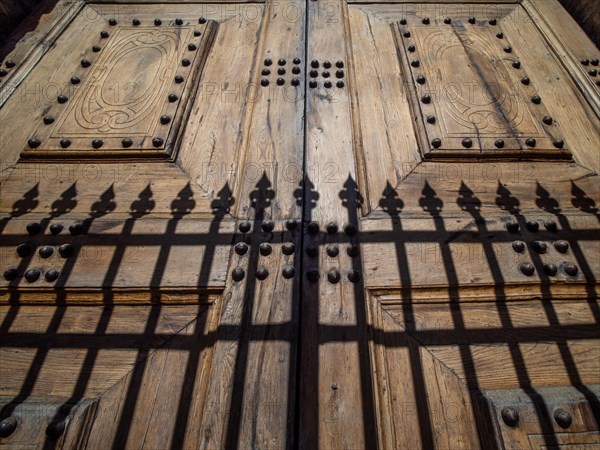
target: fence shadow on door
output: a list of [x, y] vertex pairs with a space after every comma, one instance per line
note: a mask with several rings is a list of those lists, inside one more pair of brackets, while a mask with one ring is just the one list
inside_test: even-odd
[[[239, 448], [249, 346], [255, 341], [289, 341], [298, 356], [297, 361], [290, 361], [285, 448], [317, 448], [319, 423], [324, 413], [316, 395], [305, 397], [302, 390], [319, 388], [319, 351], [306, 355], [307, 347], [298, 348], [300, 340], [308, 339], [297, 328], [297, 322], [316, 330], [314, 345], [318, 347], [333, 342], [355, 341], [360, 367], [359, 385], [366, 446], [374, 449], [377, 444], [374, 380], [369, 347], [370, 339], [382, 346], [393, 342], [407, 349], [415, 394], [421, 443], [426, 448], [434, 448], [434, 425], [428, 404], [424, 372], [418, 342], [435, 341], [436, 345], [456, 346], [474, 409], [480, 392], [472, 345], [507, 345], [520, 388], [527, 394], [535, 407], [546, 445], [553, 448], [558, 445], [549, 409], [533, 384], [519, 343], [532, 342], [538, 332], [551, 337], [559, 350], [569, 381], [588, 399], [596, 419], [600, 422], [600, 405], [597, 397], [583, 383], [568, 343], [581, 339], [600, 338], [600, 317], [595, 286], [597, 282], [582, 249], [587, 241], [600, 239], [599, 230], [576, 230], [562, 210], [568, 208], [600, 218], [597, 204], [573, 181], [571, 205], [561, 205], [539, 182], [533, 195], [540, 210], [554, 216], [587, 284], [587, 300], [595, 324], [589, 326], [561, 324], [551, 302], [542, 302], [548, 326], [523, 329], [513, 323], [507, 304], [506, 280], [491, 242], [512, 242], [516, 237], [507, 230], [489, 230], [481, 201], [466, 183], [462, 182], [454, 202], [473, 219], [474, 228], [461, 232], [461, 239], [480, 245], [494, 282], [494, 306], [501, 320], [501, 329], [475, 329], [466, 327], [461, 302], [461, 288], [451, 246], [458, 234], [449, 230], [444, 217], [445, 200], [425, 181], [420, 199], [401, 198], [391, 185], [383, 192], [379, 204], [387, 219], [381, 219], [382, 231], [346, 233], [342, 230], [334, 234], [320, 231], [324, 239], [314, 241], [353, 245], [388, 244], [394, 248], [397, 261], [389, 262], [397, 268], [401, 284], [400, 293], [406, 328], [391, 339], [381, 339], [387, 332], [381, 329], [369, 331], [362, 256], [354, 257], [350, 272], [353, 288], [356, 324], [351, 326], [320, 323], [317, 307], [304, 305], [302, 298], [320, 298], [318, 281], [312, 283], [300, 269], [295, 276], [305, 278], [292, 298], [294, 315], [289, 324], [254, 324], [252, 319], [259, 283], [256, 272], [259, 250], [256, 241], [250, 246], [248, 271], [239, 327], [223, 324], [204, 342], [213, 345], [229, 340], [237, 342], [227, 426], [222, 445], [227, 448]], [[171, 215], [164, 232], [134, 236], [133, 231], [138, 223], [151, 215], [157, 204], [149, 184], [131, 204], [120, 235], [103, 235], [102, 245], [115, 248], [103, 282], [103, 310], [93, 333], [59, 333], [60, 326], [69, 305], [64, 295], [70, 276], [85, 243], [74, 247], [72, 256], [66, 260], [55, 283], [56, 308], [46, 330], [38, 332], [22, 332], [10, 330], [23, 305], [19, 288], [26, 284], [23, 275], [31, 265], [31, 255], [22, 258], [5, 290], [10, 299], [0, 326], [1, 347], [34, 349], [35, 353], [19, 393], [2, 409], [0, 419], [11, 416], [19, 404], [29, 400], [50, 349], [85, 349], [86, 356], [71, 395], [51, 421], [61, 421], [84, 396], [100, 350], [122, 348], [137, 352], [113, 442], [113, 449], [125, 448], [130, 431], [149, 357], [157, 348], [169, 344], [188, 353], [183, 382], [179, 391], [175, 422], [171, 435], [171, 450], [185, 449], [184, 437], [192, 419], [190, 413], [202, 348], [197, 337], [206, 333], [206, 317], [200, 305], [192, 333], [180, 335], [156, 331], [163, 305], [153, 302], [141, 333], [106, 334], [115, 308], [113, 286], [130, 237], [131, 245], [149, 245], [161, 248], [154, 264], [149, 289], [159, 289], [175, 241], [179, 247], [184, 242], [204, 246], [204, 256], [198, 268], [198, 287], [206, 285], [216, 253], [221, 246], [231, 248], [240, 233], [222, 233], [220, 224], [230, 219], [229, 209], [235, 202], [230, 188], [226, 184], [213, 201], [212, 219], [207, 232], [195, 234], [183, 241], [178, 234], [178, 224], [192, 213], [196, 204], [191, 186], [185, 186], [171, 203]], [[418, 329], [414, 324], [413, 288], [407, 248], [414, 243], [430, 243], [439, 247], [448, 284], [447, 295], [451, 305], [452, 329]], [[8, 223], [39, 209], [39, 187], [35, 185], [14, 203], [12, 212], [0, 220], [1, 246], [9, 251], [25, 240], [32, 242], [35, 251], [44, 245], [50, 223], [73, 210], [77, 204], [77, 188], [74, 183], [53, 203], [48, 217], [38, 222], [40, 230], [36, 237], [3, 233]], [[251, 194], [255, 231], [267, 217], [277, 194], [265, 174]], [[112, 185], [95, 201], [79, 232], [89, 236], [95, 223], [109, 217], [116, 207], [116, 197]], [[523, 229], [527, 227], [527, 219], [520, 209], [520, 201], [499, 181], [496, 200], [499, 214], [507, 215]], [[347, 212], [347, 223], [360, 224], [360, 195], [355, 181], [349, 177], [340, 189], [339, 200]], [[432, 221], [435, 231], [429, 234], [410, 230], [404, 225], [403, 210], [408, 202], [417, 202], [425, 217]], [[527, 250], [536, 272], [540, 275], [543, 300], [552, 300], [551, 280], [538, 253]], [[310, 180], [305, 179], [297, 199], [315, 205], [320, 199]], [[474, 410], [474, 415], [482, 420], [481, 434], [490, 429], [493, 418]], [[68, 237], [52, 236], [52, 245], [66, 243]], [[296, 370], [297, 364], [308, 361], [310, 371]], [[301, 251], [296, 251], [295, 267], [302, 268]], [[301, 232], [311, 220], [310, 208], [306, 214]], [[54, 448], [55, 442], [47, 437], [43, 448]], [[299, 409], [304, 411], [305, 423], [298, 420]], [[274, 242], [284, 239], [274, 231]], [[204, 299], [199, 288], [199, 304]], [[298, 422], [307, 429], [298, 430]]]

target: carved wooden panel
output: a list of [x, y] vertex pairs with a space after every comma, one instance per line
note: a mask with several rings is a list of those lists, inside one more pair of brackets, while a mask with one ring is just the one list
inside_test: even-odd
[[55, 104], [44, 115], [39, 126], [29, 140], [21, 156], [25, 158], [36, 158], [154, 157], [167, 158], [171, 155], [189, 111], [188, 100], [192, 99], [197, 86], [197, 77], [205, 61], [216, 27], [215, 23], [202, 19], [185, 19], [165, 20], [142, 15], [126, 24], [110, 17], [99, 32], [92, 47], [73, 50], [81, 52], [82, 57], [78, 67], [64, 68], [70, 83], [57, 96]]
[[[521, 37], [512, 32], [505, 22], [523, 21], [523, 10], [518, 8], [499, 18], [497, 9], [484, 10], [478, 17], [429, 17], [425, 14], [396, 22], [396, 35], [401, 55], [403, 72], [413, 87], [415, 115], [421, 117], [422, 129], [427, 138], [423, 145], [425, 156], [541, 156], [553, 158], [569, 158], [570, 154], [559, 124], [552, 118], [552, 105], [547, 105], [538, 91], [538, 85], [555, 74], [535, 71], [519, 48], [523, 44]], [[533, 23], [525, 23], [524, 26], [532, 27]]]
[[[598, 330], [590, 310], [597, 306], [597, 302], [572, 300], [566, 301], [533, 300], [496, 302], [488, 300], [483, 296], [474, 302], [463, 300], [449, 303], [435, 299], [419, 299], [403, 292], [382, 292], [371, 296], [372, 337], [373, 363], [377, 374], [378, 414], [381, 425], [380, 436], [383, 448], [541, 448], [545, 445], [568, 444], [596, 444], [599, 438], [597, 422], [593, 414], [593, 407], [585, 399], [596, 399], [597, 393], [591, 386], [598, 383]], [[521, 417], [518, 424], [503, 424], [504, 406], [518, 409]], [[552, 417], [560, 407], [568, 412], [572, 420], [568, 425]], [[576, 389], [566, 389], [574, 380], [582, 385]]]

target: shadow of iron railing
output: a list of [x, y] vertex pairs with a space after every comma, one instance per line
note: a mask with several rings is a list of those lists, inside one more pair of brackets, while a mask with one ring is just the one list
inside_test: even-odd
[[[369, 340], [383, 346], [395, 345], [407, 347], [417, 408], [420, 439], [424, 448], [434, 448], [434, 428], [419, 345], [432, 341], [439, 345], [457, 345], [473, 408], [480, 390], [471, 346], [507, 344], [519, 385], [534, 405], [547, 447], [558, 446], [549, 409], [532, 383], [520, 344], [534, 341], [543, 331], [557, 345], [570, 381], [587, 398], [596, 420], [600, 422], [599, 399], [585, 386], [567, 342], [600, 338], [600, 312], [598, 308], [594, 271], [584, 255], [585, 242], [600, 240], [600, 230], [575, 229], [555, 198], [538, 182], [536, 193], [539, 210], [555, 216], [561, 230], [561, 238], [568, 242], [586, 285], [587, 299], [595, 324], [576, 325], [561, 324], [551, 302], [542, 302], [548, 326], [518, 327], [513, 323], [507, 305], [506, 281], [492, 243], [509, 243], [515, 240], [514, 232], [489, 230], [479, 197], [463, 182], [458, 191], [457, 206], [471, 217], [475, 227], [457, 233], [447, 229], [444, 218], [444, 202], [427, 182], [418, 201], [424, 217], [432, 219], [433, 229], [413, 231], [403, 226], [402, 212], [406, 203], [389, 184], [378, 203], [391, 222], [391, 229], [359, 231], [361, 197], [355, 181], [349, 176], [338, 196], [347, 213], [347, 223], [357, 225], [352, 229], [307, 231], [308, 226], [299, 227], [301, 249], [294, 254], [294, 263], [308, 279], [296, 284], [292, 296], [292, 318], [288, 323], [256, 324], [252, 321], [260, 277], [256, 268], [260, 250], [246, 233], [222, 232], [220, 225], [226, 219], [235, 200], [226, 184], [212, 203], [212, 216], [207, 232], [193, 234], [178, 232], [178, 224], [194, 211], [196, 204], [190, 185], [185, 186], [171, 204], [171, 216], [163, 233], [133, 233], [137, 223], [151, 215], [156, 206], [150, 184], [137, 195], [118, 235], [105, 235], [93, 244], [115, 248], [102, 284], [104, 309], [93, 333], [59, 333], [68, 305], [65, 295], [71, 274], [84, 244], [74, 246], [55, 283], [56, 309], [44, 332], [10, 331], [23, 303], [19, 292], [35, 251], [44, 244], [50, 222], [74, 210], [77, 204], [77, 187], [72, 184], [52, 205], [50, 213], [29, 231], [31, 236], [3, 233], [11, 220], [19, 219], [38, 208], [39, 186], [34, 186], [14, 203], [12, 211], [0, 220], [3, 250], [14, 249], [25, 240], [31, 241], [32, 251], [21, 258], [18, 266], [6, 270], [9, 304], [0, 327], [1, 347], [36, 349], [19, 393], [0, 411], [0, 420], [10, 416], [32, 393], [50, 349], [86, 349], [86, 356], [71, 395], [50, 422], [62, 421], [84, 397], [100, 350], [121, 348], [138, 352], [125, 394], [112, 446], [114, 450], [126, 446], [150, 354], [163, 344], [188, 353], [171, 440], [171, 450], [182, 449], [189, 424], [194, 385], [203, 347], [224, 342], [237, 342], [224, 443], [225, 448], [239, 448], [249, 348], [254, 341], [289, 341], [293, 361], [288, 362], [290, 383], [287, 397], [286, 448], [318, 448], [320, 411], [317, 395], [307, 393], [319, 384], [319, 347], [328, 343], [356, 341], [359, 365], [364, 441], [369, 448], [377, 447], [377, 416]], [[249, 261], [242, 301], [240, 325], [219, 324], [214, 332], [206, 333], [206, 318], [199, 307], [193, 333], [184, 335], [156, 331], [161, 311], [161, 302], [153, 302], [142, 333], [106, 333], [115, 307], [113, 286], [128, 246], [156, 246], [159, 250], [148, 289], [159, 289], [173, 246], [203, 245], [205, 254], [198, 269], [198, 289], [206, 285], [219, 247], [231, 248], [238, 239], [249, 243]], [[319, 299], [319, 262], [311, 262], [311, 269], [304, 271], [304, 247], [344, 243], [356, 250], [348, 277], [353, 286], [355, 325], [335, 325], [319, 323], [319, 304], [308, 304], [304, 299]], [[362, 256], [359, 245], [386, 244], [394, 246], [406, 329], [402, 333], [377, 329], [369, 331]], [[448, 286], [447, 296], [451, 309], [452, 329], [417, 329], [413, 304], [413, 284], [407, 247], [415, 243], [430, 243], [439, 246]], [[466, 327], [461, 305], [460, 284], [450, 242], [480, 243], [492, 278], [496, 309], [502, 322], [500, 329]], [[265, 174], [250, 195], [254, 230], [258, 230], [268, 218], [276, 193]], [[91, 236], [94, 223], [109, 215], [117, 208], [113, 186], [101, 194], [77, 232]], [[529, 226], [518, 199], [499, 182], [496, 201], [499, 210], [524, 229]], [[320, 196], [309, 178], [295, 192], [296, 202], [304, 208], [303, 225], [309, 225]], [[552, 299], [552, 281], [537, 251], [526, 250], [538, 275], [544, 301]], [[600, 218], [595, 202], [573, 182], [571, 206], [583, 214]], [[481, 433], [489, 432], [493, 418], [473, 410]], [[52, 245], [68, 243], [68, 237], [51, 235]], [[269, 233], [273, 242], [283, 242], [283, 233], [275, 230]], [[46, 449], [54, 448], [56, 442], [49, 438], [43, 443]], [[199, 333], [207, 337], [202, 345], [198, 340]], [[143, 343], [132, 347], [131, 342]]]

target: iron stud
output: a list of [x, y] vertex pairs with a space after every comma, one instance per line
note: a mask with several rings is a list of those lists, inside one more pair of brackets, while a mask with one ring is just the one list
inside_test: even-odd
[[207, 19], [203, 17], [200, 17], [199, 20], [199, 24], [205, 24], [207, 21]]
[[502, 148], [506, 145], [505, 144], [504, 140], [500, 139], [499, 139], [494, 142], [495, 147], [500, 148]]
[[60, 274], [60, 272], [56, 270], [50, 270], [45, 273], [45, 277], [46, 281], [50, 282], [54, 282], [55, 281], [59, 278]]
[[452, 21], [451, 18], [445, 18], [444, 21], [445, 24], [451, 24]]
[[301, 59], [299, 58], [294, 58], [293, 60], [293, 64], [297, 65], [301, 64]]
[[512, 47], [510, 46], [505, 46], [504, 49], [505, 52], [508, 53], [512, 53]]
[[422, 75], [418, 75], [416, 79], [417, 83], [422, 85], [425, 84], [426, 80], [426, 78]]
[[249, 221], [245, 220], [240, 223], [238, 228], [241, 233], [248, 233], [251, 229], [251, 224]]
[[152, 143], [155, 148], [159, 148], [160, 147], [164, 144], [164, 140], [161, 138], [155, 137], [154, 139], [153, 137]]
[[42, 246], [44, 247], [40, 248], [39, 253], [40, 256], [45, 259], [51, 257], [54, 252], [54, 250], [52, 246]]
[[7, 60], [5, 63], [5, 66], [8, 68], [14, 68], [16, 65], [15, 61], [11, 60]]
[[29, 147], [33, 149], [34, 149], [40, 146], [41, 145], [41, 141], [38, 139], [29, 139], [28, 142]]
[[282, 58], [281, 60], [280, 58], [278, 62], [279, 66], [285, 66], [286, 64], [286, 60]]
[[132, 22], [132, 24], [135, 26], [139, 26], [141, 24], [140, 20], [136, 18], [137, 19], [133, 19]]
[[18, 275], [18, 273], [17, 269], [13, 268], [11, 268], [4, 271], [4, 278], [8, 281], [12, 281], [16, 279]]
[[20, 244], [16, 249], [17, 254], [21, 257], [26, 257], [30, 256], [33, 252], [33, 248], [31, 245], [27, 244]]
[[197, 46], [193, 43], [189, 43], [191, 44], [188, 44], [188, 49], [189, 51], [193, 51], [197, 50]]
[[285, 75], [286, 71], [286, 69], [282, 67], [281, 66], [278, 70], [278, 74], [281, 75]]
[[282, 86], [285, 84], [285, 79], [283, 78], [278, 78], [277, 81], [277, 85]]
[[508, 426], [513, 427], [517, 425], [519, 421], [519, 414], [516, 408], [512, 407], [503, 407], [501, 411], [501, 416], [503, 420]]
[[75, 76], [72, 76], [70, 80], [71, 84], [76, 85], [80, 84], [81, 81], [79, 77]]
[[261, 82], [261, 86], [266, 87], [269, 85], [269, 80], [267, 79], [262, 79]]
[[40, 270], [36, 269], [29, 269], [24, 273], [24, 277], [28, 282], [32, 283], [38, 280], [41, 275], [41, 274]]
[[564, 141], [561, 139], [554, 139], [553, 142], [553, 144], [556, 148], [561, 149], [564, 147]]
[[328, 224], [326, 228], [328, 234], [336, 234], [338, 231], [338, 225], [335, 223], [332, 222]]
[[239, 282], [243, 280], [245, 276], [245, 270], [239, 266], [232, 271], [232, 277], [234, 281]]
[[314, 269], [310, 269], [312, 270], [307, 271], [307, 276], [308, 280], [312, 282], [316, 282], [319, 280], [320, 276], [318, 270]]
[[80, 62], [81, 67], [86, 68], [88, 68], [91, 64], [91, 62], [90, 61], [86, 59], [82, 59]]
[[180, 75], [176, 75], [174, 79], [175, 83], [179, 84], [184, 82], [184, 77]]
[[521, 253], [525, 251], [526, 246], [524, 242], [522, 241], [514, 241], [512, 244], [513, 250], [518, 253]]
[[297, 78], [293, 78], [291, 82], [292, 86], [299, 86], [300, 84], [300, 80]]
[[336, 73], [336, 77], [339, 79], [343, 78], [345, 75], [344, 71], [342, 70], [337, 70]]
[[128, 148], [132, 146], [133, 144], [133, 143], [132, 139], [128, 138], [124, 138], [123, 140], [122, 138], [122, 147], [124, 148]]
[[437, 138], [434, 138], [431, 142], [432, 147], [436, 149], [440, 148], [442, 144], [442, 143], [441, 139]]
[[235, 252], [239, 255], [244, 255], [246, 254], [248, 250], [248, 246], [247, 244], [243, 242], [240, 242], [235, 245]]
[[572, 421], [572, 418], [570, 413], [562, 408], [557, 408], [554, 412], [554, 418], [556, 422], [559, 426], [563, 428], [567, 428], [571, 425]]
[[403, 33], [403, 35], [405, 38], [409, 38], [411, 37], [411, 33], [408, 31], [407, 31]]
[[289, 279], [293, 278], [296, 272], [294, 267], [291, 265], [285, 265], [282, 271], [282, 274], [284, 278]]
[[534, 241], [532, 244], [532, 248], [538, 253], [542, 254], [546, 252], [547, 250], [547, 244], [543, 242], [539, 241]]
[[261, 255], [266, 256], [270, 255], [272, 252], [272, 246], [268, 243], [261, 243], [259, 246], [259, 250], [261, 254]]
[[171, 117], [168, 115], [162, 115], [160, 119], [161, 124], [167, 124], [171, 121]]
[[71, 145], [71, 141], [68, 139], [61, 139], [59, 143], [62, 149], [63, 148], [67, 148]]
[[336, 67], [339, 68], [343, 68], [344, 66], [344, 62], [340, 60], [339, 59], [336, 63]]
[[102, 147], [103, 145], [103, 141], [100, 139], [94, 139], [92, 142], [92, 146], [94, 149], [98, 149]]
[[307, 227], [308, 233], [312, 235], [315, 235], [319, 233], [319, 224], [316, 222], [310, 222]]
[[491, 19], [490, 21], [489, 19], [489, 24], [493, 26], [497, 25], [497, 19]]
[[296, 229], [297, 228], [298, 222], [297, 221], [293, 219], [290, 219], [286, 221], [286, 228], [291, 231]]
[[85, 228], [82, 223], [74, 223], [76, 224], [72, 224], [69, 228], [71, 235], [75, 236], [84, 234], [85, 230]]
[[557, 225], [556, 221], [552, 220], [547, 220], [543, 222], [546, 229], [547, 230], [551, 232], [556, 232], [557, 230]]
[[416, 51], [416, 47], [414, 45], [410, 45], [408, 48], [408, 51], [411, 52], [411, 53]]
[[547, 274], [549, 276], [554, 276], [557, 274], [558, 270], [557, 266], [555, 264], [547, 263], [548, 264], [544, 264], [543, 268], [546, 275]]
[[46, 115], [48, 116], [44, 116], [43, 120], [44, 124], [48, 125], [53, 123], [55, 120], [53, 116]]
[[158, 26], [162, 25], [162, 20], [158, 18], [154, 19], [154, 25], [156, 26]]
[[185, 58], [183, 60], [182, 58], [181, 64], [182, 62], [182, 66], [187, 67], [191, 64], [191, 61], [189, 59]]
[[521, 263], [519, 267], [521, 272], [525, 275], [527, 276], [531, 276], [534, 274], [535, 270], [533, 264], [529, 263]]
[[15, 417], [7, 417], [0, 422], [0, 437], [2, 438], [6, 438], [12, 434], [15, 430], [17, 427], [17, 421]]
[[269, 271], [265, 268], [264, 267], [262, 268], [257, 269], [256, 274], [257, 279], [261, 281], [265, 280], [268, 276], [269, 275]]
[[474, 17], [472, 17], [468, 19], [468, 22], [471, 24], [475, 24], [476, 22], [476, 18]]
[[532, 103], [536, 104], [540, 104], [541, 102], [541, 98], [538, 96], [533, 96], [531, 99]]
[[568, 242], [563, 240], [559, 240], [559, 241], [554, 242], [554, 246], [556, 250], [560, 253], [564, 253], [563, 254], [568, 252], [569, 246]]
[[63, 104], [67, 102], [68, 101], [68, 97], [64, 95], [59, 95], [57, 98], [58, 103]]
[[506, 223], [506, 227], [508, 231], [512, 233], [516, 233], [518, 232], [520, 227], [518, 223], [513, 221], [511, 222]]
[[504, 38], [504, 34], [501, 32], [500, 32], [496, 34], [496, 36], [498, 39], [502, 39]]
[[360, 279], [360, 273], [356, 270], [352, 270], [347, 273], [347, 277], [349, 281], [353, 283], [357, 283]]
[[325, 78], [329, 78], [330, 76], [330, 72], [328, 71], [324, 71], [323, 70], [322, 75]]
[[309, 83], [309, 87], [314, 89], [318, 87], [318, 85], [317, 81], [311, 80]]
[[74, 252], [74, 247], [70, 244], [64, 244], [59, 247], [59, 253], [62, 258], [68, 258], [72, 256]]
[[354, 236], [357, 232], [357, 226], [354, 224], [351, 223], [346, 225], [344, 230], [347, 236]]
[[435, 116], [431, 115], [429, 115], [428, 117], [427, 115], [426, 121], [430, 124], [434, 124], [436, 123], [436, 119]]
[[516, 69], [520, 69], [521, 67], [521, 65], [520, 61], [513, 61], [512, 66], [512, 67]]
[[101, 51], [101, 47], [97, 45], [95, 45], [92, 47], [92, 51], [95, 53], [97, 53]]
[[530, 79], [527, 77], [523, 77], [521, 80], [522, 84], [527, 85], [531, 84], [530, 83]]
[[418, 60], [415, 60], [411, 61], [411, 66], [415, 68], [419, 67], [420, 65], [420, 61]]
[[117, 24], [117, 20], [113, 18], [110, 18], [108, 22], [110, 26], [116, 26]]
[[566, 274], [572, 277], [575, 277], [578, 273], [578, 268], [575, 264], [571, 263], [565, 263], [564, 266], [564, 270]]
[[328, 256], [333, 258], [338, 256], [339, 254], [339, 248], [338, 246], [334, 244], [331, 244], [327, 246], [327, 252]]
[[553, 121], [553, 118], [550, 116], [544, 116], [542, 120], [544, 124], [548, 125], [552, 125]]
[[41, 230], [41, 224], [36, 222], [32, 222], [28, 224], [27, 223], [26, 229], [29, 235], [34, 235], [38, 234]]
[[64, 228], [65, 227], [61, 224], [58, 223], [50, 225], [50, 230], [51, 234], [56, 235], [61, 233]]
[[427, 104], [431, 103], [431, 96], [427, 94], [425, 95], [423, 95], [421, 99], [422, 103]]
[[340, 274], [338, 270], [333, 269], [328, 272], [328, 278], [329, 282], [333, 284], [337, 284], [340, 280], [341, 279]]
[[318, 60], [312, 60], [311, 63], [311, 67], [316, 69], [317, 67], [318, 69], [320, 64], [319, 64]]
[[428, 25], [430, 24], [430, 19], [426, 17], [427, 18], [423, 18], [422, 21], [423, 24]]
[[178, 25], [183, 25], [183, 20], [180, 18], [176, 18], [175, 22], [177, 26]]
[[472, 139], [468, 138], [466, 138], [462, 140], [462, 143], [463, 147], [467, 148], [471, 148], [473, 144]]
[[407, 24], [407, 20], [405, 19], [401, 19], [400, 22], [401, 25], [405, 25]]
[[64, 432], [66, 424], [63, 419], [56, 419], [50, 423], [47, 427], [45, 431], [49, 439], [54, 440], [58, 439]]
[[297, 66], [295, 66], [294, 68], [293, 66], [292, 73], [296, 75], [297, 75], [301, 73], [301, 68]]
[[344, 81], [341, 81], [341, 80], [336, 83], [336, 86], [341, 89], [342, 87], [343, 89], [345, 85]]
[[282, 246], [282, 253], [286, 255], [290, 255], [294, 254], [296, 248], [294, 243], [290, 242], [285, 242]]
[[109, 33], [106, 31], [101, 31], [100, 36], [103, 39], [105, 39], [109, 37]]
[[178, 100], [178, 96], [175, 94], [169, 94], [168, 97], [168, 101], [171, 103], [176, 102]]
[[531, 232], [537, 232], [539, 229], [539, 223], [535, 221], [527, 221], [526, 225], [527, 229]]
[[528, 138], [525, 142], [527, 146], [532, 148], [535, 147], [537, 142], [536, 139], [532, 138]]

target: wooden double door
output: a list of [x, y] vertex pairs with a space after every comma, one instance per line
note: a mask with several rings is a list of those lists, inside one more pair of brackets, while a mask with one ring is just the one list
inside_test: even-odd
[[599, 52], [555, 0], [433, 2], [322, 0], [245, 2], [61, 1], [46, 2], [3, 48], [0, 108], [1, 199], [0, 448], [177, 449], [200, 448], [278, 449], [529, 448], [595, 448], [600, 445], [599, 210], [600, 91], [597, 72]]

